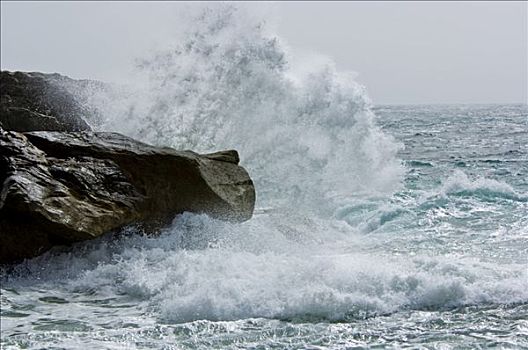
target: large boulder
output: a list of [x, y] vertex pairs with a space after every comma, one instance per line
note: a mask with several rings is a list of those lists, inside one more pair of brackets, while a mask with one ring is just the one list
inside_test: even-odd
[[151, 146], [116, 133], [72, 132], [53, 132], [43, 131], [22, 133], [0, 129], [0, 255], [0, 263], [7, 263], [35, 256], [54, 246], [91, 239], [130, 224], [142, 224], [151, 227], [160, 227], [166, 224], [177, 214], [187, 211], [207, 214], [218, 218], [239, 221], [247, 220], [252, 216], [255, 200], [254, 186], [246, 171], [238, 165], [239, 158], [235, 150], [202, 155], [189, 151], [179, 151]]
[[71, 93], [71, 88], [87, 84], [90, 81], [75, 80], [56, 74], [52, 74], [0, 71], [0, 125], [3, 129], [22, 132], [27, 131], [90, 131], [89, 125], [85, 122], [85, 118], [91, 111], [80, 103]]

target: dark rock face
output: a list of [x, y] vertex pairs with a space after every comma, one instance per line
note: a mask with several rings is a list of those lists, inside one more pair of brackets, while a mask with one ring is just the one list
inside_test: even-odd
[[0, 182], [3, 186], [0, 198], [0, 264], [35, 256], [57, 244], [63, 244], [90, 239], [132, 223], [141, 223], [156, 227], [168, 223], [176, 214], [186, 211], [205, 213], [218, 218], [240, 221], [247, 220], [252, 216], [255, 200], [254, 186], [246, 171], [238, 165], [238, 155], [235, 150], [202, 155], [189, 151], [178, 151], [168, 148], [157, 148], [115, 133], [71, 132], [37, 132], [19, 133], [0, 129]]
[[240, 165], [237, 151], [225, 151], [202, 155], [193, 152], [154, 147], [115, 133], [93, 133], [83, 118], [94, 113], [82, 103], [83, 91], [108, 88], [104, 83], [86, 80], [75, 80], [56, 74], [12, 72], [1, 71], [0, 79], [0, 265], [35, 256], [55, 246], [91, 239], [130, 224], [143, 225], [154, 229], [166, 224], [177, 214], [186, 211], [208, 214], [218, 218], [239, 221], [247, 220], [252, 216], [255, 200], [254, 186], [246, 171]]
[[87, 131], [91, 129], [83, 118], [89, 111], [78, 102], [63, 86], [68, 82], [72, 83], [77, 81], [55, 74], [31, 73], [0, 71], [0, 125], [3, 129], [22, 132], [27, 131]]

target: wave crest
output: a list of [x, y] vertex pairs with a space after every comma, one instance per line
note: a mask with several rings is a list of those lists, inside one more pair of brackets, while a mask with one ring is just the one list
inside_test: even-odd
[[515, 189], [508, 184], [500, 181], [479, 177], [472, 181], [464, 171], [456, 170], [444, 183], [441, 189], [441, 194], [464, 196], [475, 196], [484, 199], [492, 200], [493, 199], [500, 198], [518, 201], [527, 201], [528, 197], [522, 193], [518, 193]]

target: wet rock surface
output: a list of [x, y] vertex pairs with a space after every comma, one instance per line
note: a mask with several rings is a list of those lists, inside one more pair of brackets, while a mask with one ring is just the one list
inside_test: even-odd
[[0, 130], [0, 169], [2, 188], [0, 200], [0, 262], [4, 263], [36, 255], [56, 244], [65, 244], [90, 239], [132, 223], [138, 223], [156, 227], [164, 226], [177, 214], [187, 211], [207, 214], [222, 219], [241, 221], [249, 219], [253, 213], [255, 198], [253, 183], [245, 170], [237, 164], [238, 154], [234, 151], [221, 152], [213, 156], [150, 146], [116, 133], [70, 132], [38, 132], [22, 133]]
[[1, 72], [0, 167], [0, 265], [39, 255], [54, 246], [92, 239], [130, 224], [143, 225], [152, 229], [160, 228], [169, 223], [175, 215], [184, 212], [205, 213], [217, 218], [238, 221], [248, 220], [252, 216], [255, 202], [255, 188], [247, 172], [238, 165], [240, 155], [233, 150], [201, 155], [191, 151], [182, 151], [152, 146], [117, 133], [92, 132], [81, 116], [86, 112], [65, 89], [50, 88], [49, 81], [70, 78], [39, 73]]
[[75, 131], [90, 130], [90, 126], [85, 122], [84, 118], [90, 110], [77, 101], [64, 86], [74, 84], [75, 80], [56, 74], [52, 74], [0, 71], [0, 125], [4, 130], [23, 131]]

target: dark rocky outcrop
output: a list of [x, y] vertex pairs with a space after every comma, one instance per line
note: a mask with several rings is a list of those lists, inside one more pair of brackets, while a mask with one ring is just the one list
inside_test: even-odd
[[54, 246], [92, 239], [130, 224], [156, 229], [170, 222], [176, 214], [186, 212], [206, 213], [217, 218], [244, 222], [252, 216], [255, 200], [254, 186], [247, 172], [240, 166], [238, 153], [233, 150], [201, 155], [191, 151], [179, 151], [169, 148], [160, 148], [145, 144], [117, 133], [92, 132], [82, 117], [90, 111], [83, 107], [64, 86], [81, 89], [92, 81], [76, 81], [63, 76], [38, 73], [0, 72], [0, 264], [10, 263], [38, 255]]
[[140, 223], [157, 227], [167, 223], [177, 214], [185, 211], [207, 213], [218, 218], [240, 221], [250, 219], [254, 208], [255, 196], [253, 184], [246, 171], [238, 165], [238, 155], [236, 151], [219, 152], [211, 155], [202, 155], [189, 151], [178, 151], [168, 148], [157, 148], [115, 133], [71, 132], [39, 132], [19, 133], [0, 129], [0, 181], [3, 185], [0, 200], [0, 262], [4, 263], [36, 255], [56, 244], [63, 244], [90, 239], [129, 224]]
[[49, 131], [84, 131], [91, 130], [84, 118], [90, 111], [75, 99], [65, 87], [72, 84], [75, 80], [56, 74], [52, 74], [0, 71], [0, 125], [3, 129], [23, 132], [44, 130]]

